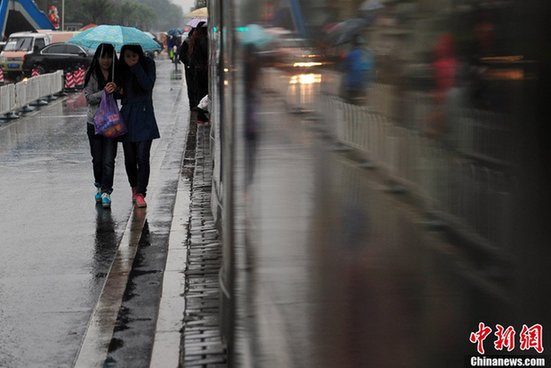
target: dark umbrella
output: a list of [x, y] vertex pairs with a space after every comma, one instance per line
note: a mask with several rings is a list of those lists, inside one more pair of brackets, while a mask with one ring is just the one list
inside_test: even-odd
[[364, 18], [370, 22], [372, 22], [377, 16], [384, 8], [385, 7], [380, 1], [376, 0], [366, 0], [360, 5], [359, 10], [359, 14]]
[[183, 34], [183, 29], [179, 28], [175, 28], [168, 31], [167, 34], [170, 36], [178, 36]]
[[336, 44], [338, 45], [346, 43], [352, 41], [356, 35], [357, 35], [367, 27], [371, 22], [370, 22], [364, 18], [352, 18], [338, 24], [334, 32], [337, 35], [336, 40]]

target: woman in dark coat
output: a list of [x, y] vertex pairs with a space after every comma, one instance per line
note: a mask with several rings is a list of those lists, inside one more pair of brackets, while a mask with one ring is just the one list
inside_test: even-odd
[[161, 138], [159, 132], [153, 108], [152, 93], [156, 78], [156, 70], [154, 61], [144, 55], [142, 48], [138, 45], [124, 45], [121, 50], [121, 59], [119, 65], [118, 77], [120, 81], [122, 101], [121, 115], [127, 125], [128, 132], [122, 140], [125, 159], [125, 166], [132, 192], [132, 199], [136, 206], [141, 208], [147, 206], [145, 199], [150, 172], [150, 151], [153, 139]]
[[188, 50], [189, 60], [193, 75], [194, 101], [192, 101], [192, 106], [196, 107], [200, 100], [208, 94], [208, 59], [209, 55], [208, 44], [208, 36], [207, 29], [204, 23], [200, 23], [194, 32], [190, 42]]
[[188, 36], [182, 43], [179, 53], [179, 59], [184, 65], [185, 76], [190, 110], [196, 107], [197, 104], [195, 95], [193, 77], [193, 72], [188, 53], [190, 43], [194, 32], [194, 28], [189, 31]]

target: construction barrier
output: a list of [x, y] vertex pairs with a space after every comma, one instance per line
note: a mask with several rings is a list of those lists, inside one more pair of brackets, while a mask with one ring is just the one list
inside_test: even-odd
[[21, 111], [25, 111], [32, 104], [55, 95], [63, 90], [63, 71], [56, 72], [37, 76], [25, 79], [15, 84], [11, 84], [0, 87], [0, 115]]
[[0, 115], [4, 115], [16, 109], [15, 86], [14, 84], [9, 84], [0, 87]]

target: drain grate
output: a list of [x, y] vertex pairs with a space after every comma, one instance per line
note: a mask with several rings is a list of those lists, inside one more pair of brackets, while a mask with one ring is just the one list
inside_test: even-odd
[[221, 338], [220, 331], [219, 308], [220, 308], [218, 275], [222, 262], [222, 252], [221, 245], [210, 208], [210, 199], [212, 172], [212, 163], [209, 144], [209, 127], [197, 127], [196, 151], [191, 200], [191, 218], [187, 245], [188, 249], [187, 263], [185, 272], [186, 278], [185, 298], [186, 306], [182, 331], [182, 358], [179, 365], [187, 368], [192, 367], [206, 367], [210, 368], [227, 367], [227, 354], [226, 347]]

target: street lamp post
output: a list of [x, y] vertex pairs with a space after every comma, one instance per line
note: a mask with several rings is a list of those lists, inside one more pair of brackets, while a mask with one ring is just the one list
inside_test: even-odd
[[64, 31], [64, 23], [65, 13], [64, 8], [65, 0], [62, 0], [62, 7], [61, 24], [61, 31]]

